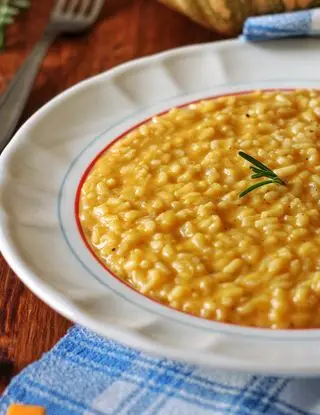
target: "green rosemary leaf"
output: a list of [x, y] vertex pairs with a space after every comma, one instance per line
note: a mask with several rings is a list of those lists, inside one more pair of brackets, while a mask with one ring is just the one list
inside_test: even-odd
[[12, 0], [12, 4], [16, 7], [21, 8], [28, 8], [30, 5], [30, 1], [26, 0]]
[[259, 169], [255, 167], [251, 166], [250, 165], [250, 169], [255, 173], [260, 174], [258, 173], [263, 173], [268, 177], [277, 177], [277, 175], [272, 171]]
[[250, 192], [258, 188], [267, 184], [274, 183], [284, 185], [286, 184], [282, 179], [277, 176], [278, 175], [262, 163], [251, 156], [243, 152], [239, 152], [239, 155], [246, 160], [253, 164], [250, 168], [254, 174], [250, 177], [253, 179], [262, 178], [260, 177], [265, 177], [269, 179], [255, 184], [251, 186], [242, 192], [240, 193], [239, 197], [243, 197]]
[[261, 177], [265, 177], [265, 172], [260, 172], [262, 173], [256, 173], [251, 176], [252, 179], [260, 178]]
[[0, 16], [0, 25], [8, 25], [13, 23], [14, 21], [14, 19], [10, 16]]
[[4, 5], [0, 7], [1, 16], [13, 16], [18, 14], [20, 12], [17, 9], [12, 7], [8, 5]]
[[28, 8], [30, 4], [30, 0], [0, 0], [0, 50], [4, 49], [5, 39], [5, 27], [13, 23], [14, 23], [14, 17], [19, 14], [22, 9]]
[[259, 173], [256, 174], [261, 174], [261, 177], [264, 177], [272, 179], [276, 179], [277, 177], [276, 175], [269, 172], [264, 172], [262, 171]]
[[278, 177], [278, 176], [274, 179], [273, 180], [274, 182], [282, 185], [286, 185], [285, 181]]
[[240, 193], [239, 197], [242, 197], [246, 195], [250, 192], [258, 188], [268, 184], [274, 183], [274, 180], [270, 179], [271, 180], [267, 180], [260, 182], [259, 182], [251, 186], [242, 192]]
[[263, 170], [262, 170], [253, 166], [248, 167], [253, 171], [253, 172], [258, 173], [262, 171], [265, 171]]
[[271, 169], [270, 169], [262, 163], [251, 156], [241, 151], [240, 150], [239, 154], [241, 157], [248, 161], [255, 166], [262, 170], [271, 172], [273, 173]]

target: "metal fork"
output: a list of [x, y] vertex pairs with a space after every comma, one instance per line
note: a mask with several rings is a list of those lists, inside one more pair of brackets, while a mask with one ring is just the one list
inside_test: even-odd
[[89, 28], [96, 20], [104, 4], [104, 0], [57, 0], [54, 8], [50, 16], [50, 20], [41, 40], [35, 46], [30, 54], [9, 85], [6, 91], [0, 98], [0, 153], [10, 140], [30, 94], [33, 84], [43, 59], [46, 54], [48, 49], [57, 36], [63, 33], [76, 33], [81, 32]]

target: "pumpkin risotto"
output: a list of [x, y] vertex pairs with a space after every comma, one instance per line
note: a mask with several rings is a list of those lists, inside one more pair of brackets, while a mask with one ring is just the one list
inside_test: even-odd
[[[234, 324], [276, 329], [320, 327], [320, 92], [309, 90], [289, 91], [261, 91], [206, 100], [156, 116], [130, 132], [104, 152], [89, 171], [81, 189], [79, 204], [79, 220], [85, 236], [98, 258], [121, 279], [140, 292], [162, 303], [195, 316]], [[285, 181], [285, 185], [273, 183], [260, 187], [241, 198], [239, 194], [258, 180], [250, 178], [249, 162], [239, 156], [239, 150], [247, 153], [266, 165]]]

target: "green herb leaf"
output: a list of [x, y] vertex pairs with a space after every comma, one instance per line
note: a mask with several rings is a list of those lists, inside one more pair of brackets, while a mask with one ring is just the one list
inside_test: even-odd
[[242, 197], [246, 195], [250, 192], [258, 188], [268, 184], [274, 183], [274, 181], [272, 180], [264, 180], [266, 181], [259, 182], [251, 186], [242, 192], [240, 193], [239, 197]]
[[257, 173], [252, 175], [251, 178], [254, 179], [262, 177], [265, 177], [265, 175], [262, 171], [262, 173]]
[[240, 150], [239, 154], [241, 157], [248, 161], [252, 164], [258, 168], [262, 170], [271, 172], [273, 173], [271, 169], [270, 169], [262, 163], [251, 156], [241, 151]]
[[263, 177], [266, 177], [270, 180], [265, 180], [257, 183], [247, 188], [247, 189], [240, 193], [239, 197], [242, 197], [254, 190], [265, 185], [273, 183], [284, 185], [286, 184], [282, 179], [277, 176], [275, 172], [274, 172], [258, 160], [249, 155], [245, 153], [240, 151], [239, 154], [241, 157], [253, 164], [250, 168], [254, 174], [250, 178], [255, 179]]
[[14, 17], [19, 14], [21, 10], [29, 7], [30, 3], [28, 0], [0, 0], [0, 50], [4, 49], [5, 41], [5, 26], [9, 25], [14, 23]]

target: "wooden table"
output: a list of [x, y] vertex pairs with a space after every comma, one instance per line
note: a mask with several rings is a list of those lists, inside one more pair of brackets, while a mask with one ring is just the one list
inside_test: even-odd
[[[72, 38], [63, 38], [55, 43], [44, 61], [21, 122], [25, 121], [30, 115], [58, 93], [84, 79], [129, 60], [184, 45], [217, 40], [222, 37], [191, 22], [186, 18], [160, 4], [155, 0], [107, 0], [101, 18], [89, 34]], [[60, 316], [38, 299], [23, 285], [6, 264], [5, 260], [0, 258], [0, 393], [15, 374], [28, 364], [40, 357], [42, 353], [51, 348], [66, 331], [72, 323]], [[40, 36], [48, 18], [54, 0], [31, 0], [32, 6], [30, 10], [21, 15], [15, 25], [7, 30], [7, 44], [5, 52], [0, 57], [0, 91], [15, 73], [24, 60], [26, 55]]]

